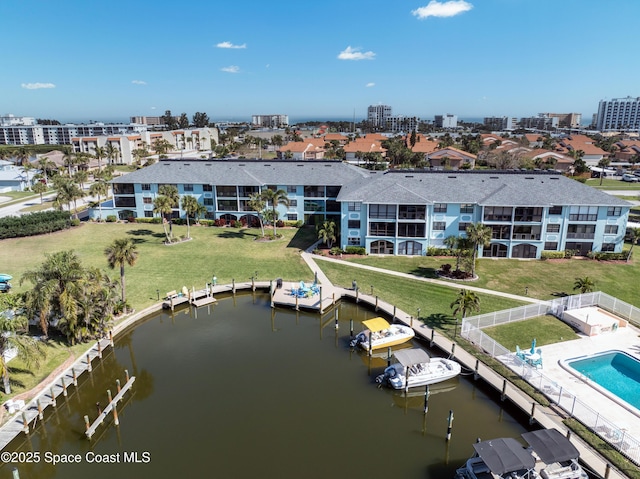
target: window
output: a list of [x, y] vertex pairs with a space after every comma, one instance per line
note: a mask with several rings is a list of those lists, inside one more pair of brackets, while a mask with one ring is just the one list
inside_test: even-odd
[[472, 223], [466, 222], [459, 222], [458, 225], [458, 231], [465, 232], [466, 232], [466, 228]]
[[558, 242], [545, 242], [544, 246], [544, 250], [553, 251], [557, 251], [558, 247]]
[[326, 202], [326, 208], [327, 212], [331, 212], [338, 213], [341, 211], [341, 204], [336, 201], [327, 199]]
[[259, 192], [257, 186], [241, 186], [237, 189], [239, 189], [239, 196], [242, 197], [248, 197]]
[[419, 242], [413, 241], [404, 241], [399, 244], [398, 249], [398, 255], [422, 255], [422, 246]]
[[297, 190], [295, 185], [288, 185], [286, 188], [286, 192], [295, 194]]
[[597, 221], [597, 212], [598, 208], [595, 206], [571, 206], [569, 218], [573, 221]]
[[150, 197], [144, 197], [143, 200], [143, 204], [152, 204], [153, 202], [152, 198]]
[[319, 212], [324, 212], [325, 210], [324, 200], [304, 200], [304, 211]]
[[509, 239], [511, 235], [511, 226], [505, 225], [495, 225], [491, 226], [492, 234], [492, 239]]
[[426, 205], [399, 205], [398, 219], [425, 219], [426, 215]]
[[474, 205], [472, 204], [461, 204], [460, 207], [460, 213], [463, 214], [470, 214], [474, 213]]
[[614, 252], [615, 250], [615, 243], [603, 243], [601, 249], [602, 252]]
[[607, 216], [620, 216], [622, 211], [621, 207], [608, 207], [607, 212]]
[[434, 203], [434, 205], [433, 209], [434, 213], [446, 213], [447, 211], [447, 204], [445, 203]]
[[595, 232], [595, 225], [579, 224], [569, 224], [567, 231], [567, 238], [574, 239], [593, 239]]
[[348, 228], [353, 229], [360, 229], [360, 220], [348, 220]]
[[149, 184], [141, 184], [141, 187], [142, 191], [151, 191], [151, 185]]
[[213, 198], [203, 198], [203, 204], [206, 206], [213, 206]]
[[559, 233], [560, 231], [560, 225], [558, 224], [548, 224], [546, 228], [546, 232], [549, 233]]
[[326, 197], [335, 198], [337, 197], [342, 187], [338, 186], [326, 186]]
[[203, 191], [206, 192], [212, 192], [213, 190], [213, 186], [209, 184], [203, 184], [202, 187]]
[[298, 220], [298, 216], [297, 213], [288, 213], [287, 216], [287, 220], [292, 221], [296, 221]]
[[238, 211], [238, 206], [236, 200], [218, 200], [218, 205], [217, 209], [221, 211]]
[[618, 225], [606, 225], [605, 228], [605, 234], [617, 234], [618, 232]]
[[134, 190], [134, 185], [129, 183], [114, 183], [113, 186], [113, 190], [115, 195], [122, 194], [128, 194], [132, 195], [135, 193]]
[[561, 206], [552, 206], [550, 207], [549, 208], [549, 215], [561, 215], [563, 211], [563, 207]]
[[116, 196], [115, 199], [115, 206], [118, 207], [136, 207], [136, 201], [135, 197], [128, 197]]
[[324, 187], [322, 186], [304, 186], [304, 197], [324, 197]]
[[395, 223], [387, 222], [372, 222], [369, 226], [369, 234], [375, 236], [395, 236], [396, 232], [395, 227]]
[[348, 237], [347, 240], [347, 244], [351, 246], [359, 246], [361, 245], [361, 241], [360, 237]]
[[537, 222], [541, 221], [542, 215], [542, 207], [516, 207], [515, 210], [514, 221], [519, 222]]
[[218, 197], [236, 197], [237, 195], [236, 187], [234, 186], [217, 186], [216, 189], [216, 193]]
[[425, 238], [425, 223], [399, 223], [398, 226], [398, 236], [403, 237], [414, 237]]
[[396, 219], [396, 205], [372, 204], [369, 208], [369, 218], [384, 219]]
[[487, 206], [484, 210], [484, 221], [511, 221], [513, 208], [511, 207]]
[[435, 231], [444, 231], [446, 228], [446, 222], [435, 221], [434, 220], [432, 229]]
[[193, 184], [184, 184], [183, 187], [183, 191], [186, 192], [193, 192], [194, 188]]
[[352, 202], [348, 202], [348, 211], [360, 211], [361, 209], [361, 203]]
[[154, 214], [153, 211], [149, 211], [145, 210], [144, 213], [144, 217], [148, 218], [152, 218]]
[[297, 199], [290, 199], [289, 202], [289, 207], [293, 208], [297, 207]]
[[394, 254], [394, 246], [391, 242], [383, 240], [378, 240], [371, 243], [370, 250], [371, 254]]

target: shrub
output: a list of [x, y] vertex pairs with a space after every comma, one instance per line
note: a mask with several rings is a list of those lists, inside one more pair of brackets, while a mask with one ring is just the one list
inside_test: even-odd
[[452, 267], [452, 265], [447, 263], [448, 264], [445, 264], [441, 265], [440, 269], [443, 274], [450, 274]]
[[453, 254], [450, 249], [444, 248], [442, 248], [430, 246], [427, 249], [426, 255], [429, 256], [453, 256]]
[[342, 249], [342, 248], [336, 246], [331, 248], [330, 253], [331, 255], [335, 255], [336, 256], [341, 254], [345, 252]]
[[162, 218], [158, 217], [149, 218], [145, 217], [139, 217], [135, 219], [136, 224], [137, 223], [148, 224], [161, 224], [162, 222]]
[[230, 221], [230, 227], [236, 228], [237, 226], [238, 228], [238, 222], [239, 221], [231, 219], [233, 220]]
[[568, 249], [564, 251], [564, 257], [568, 259], [568, 258], [572, 258], [572, 257], [577, 255], [579, 251], [577, 250], [572, 249]]
[[11, 216], [0, 219], [0, 239], [31, 236], [49, 233], [70, 228], [72, 225], [71, 214], [67, 211], [41, 211], [17, 217]]
[[226, 222], [224, 219], [220, 218], [219, 218], [215, 220], [214, 221], [214, 226], [221, 227], [222, 227], [226, 226]]
[[616, 252], [589, 252], [587, 256], [592, 259], [600, 261], [616, 261], [627, 260], [628, 252], [614, 253]]
[[106, 222], [112, 223], [110, 222], [116, 222], [117, 220], [117, 219], [116, 215], [108, 215], [106, 218]]
[[77, 218], [73, 218], [71, 221], [71, 226], [79, 226], [80, 224], [80, 220]]
[[564, 259], [565, 257], [565, 252], [563, 251], [542, 251], [541, 254], [541, 260], [554, 259]]
[[277, 228], [281, 228], [285, 226], [285, 224], [283, 220], [277, 220], [276, 225]]
[[345, 249], [345, 253], [347, 254], [362, 255], [366, 255], [366, 249], [365, 247], [357, 246], [347, 246]]

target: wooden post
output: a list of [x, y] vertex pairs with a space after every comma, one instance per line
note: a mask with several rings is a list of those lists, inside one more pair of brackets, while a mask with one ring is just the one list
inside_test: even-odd
[[125, 373], [126, 381], [124, 382], [128, 383], [130, 378], [129, 377], [129, 373], [127, 369], [125, 369]]
[[322, 315], [323, 310], [322, 297], [322, 286], [319, 286], [319, 311]]
[[611, 465], [608, 462], [605, 467], [605, 470], [604, 479], [608, 479], [610, 474]]
[[118, 416], [116, 403], [114, 403], [112, 407], [114, 421], [114, 425], [119, 426], [119, 420]]
[[273, 280], [270, 280], [270, 284], [269, 289], [271, 297], [272, 296], [275, 294], [275, 291], [273, 287]]
[[109, 332], [109, 336], [110, 346], [113, 347], [114, 347], [113, 333], [111, 329]]
[[102, 350], [100, 341], [98, 339], [97, 346], [98, 356], [101, 360], [102, 358]]
[[332, 306], [335, 306], [335, 301], [336, 303], [335, 296], [335, 292], [333, 292], [332, 295]]
[[118, 379], [116, 379], [116, 384], [118, 393], [122, 392], [121, 391], [121, 387], [120, 380]]
[[254, 293], [256, 288], [255, 285], [255, 279], [252, 275], [251, 280], [252, 286], [252, 290]]
[[15, 466], [12, 470], [12, 479], [20, 479], [20, 477], [18, 469]]
[[335, 331], [339, 329], [339, 324], [338, 311], [336, 308], [334, 311]]
[[61, 377], [61, 382], [63, 390], [63, 396], [66, 397], [67, 397], [67, 390], [64, 378], [64, 376]]
[[22, 414], [23, 430], [25, 433], [25, 434], [29, 434], [29, 424], [26, 417], [26, 414], [23, 410]]
[[298, 311], [299, 311], [299, 299], [298, 295], [296, 295], [295, 302], [295, 310]]
[[409, 368], [407, 365], [405, 372], [405, 397], [408, 392], [409, 386], [408, 384], [409, 380]]
[[432, 329], [431, 332], [430, 347], [433, 347], [434, 343], [435, 333], [435, 329]]
[[454, 357], [456, 344], [454, 343], [452, 343], [451, 355], [452, 359]]
[[429, 390], [429, 386], [428, 383], [425, 387], [424, 404], [424, 413], [425, 415], [428, 411], [428, 400], [430, 392]]
[[232, 278], [232, 293], [235, 294], [236, 292], [235, 280], [236, 279]]
[[393, 315], [392, 322], [395, 321], [396, 315], [396, 310], [397, 308], [394, 304]]
[[350, 322], [350, 338], [353, 338], [354, 336], [353, 332], [353, 328], [354, 322], [353, 324], [353, 320], [351, 317]]
[[54, 392], [53, 385], [50, 389], [51, 402], [54, 408], [57, 404], [56, 399]]
[[448, 426], [447, 430], [446, 441], [449, 441], [451, 438], [452, 429], [452, 425], [454, 418], [453, 411], [451, 410], [449, 411], [448, 422]]
[[38, 417], [41, 421], [43, 418], [43, 409], [40, 400], [40, 398], [38, 398], [37, 401], [38, 415]]
[[174, 300], [173, 296], [170, 296], [169, 301], [170, 299], [170, 307], [171, 311], [174, 311]]
[[88, 372], [92, 372], [92, 366], [91, 362], [90, 353], [87, 353], [86, 361], [87, 363], [87, 370]]
[[356, 303], [360, 302], [359, 301], [359, 289], [356, 288], [355, 293], [356, 291]]
[[388, 347], [387, 350], [387, 366], [388, 368], [391, 364], [391, 358], [392, 354], [391, 351], [391, 347]]
[[479, 376], [479, 359], [476, 359], [476, 361], [474, 373], [474, 380], [477, 380]]
[[410, 316], [410, 327], [413, 328], [413, 316]]
[[89, 431], [90, 425], [90, 423], [88, 415], [85, 415], [84, 417], [86, 429], [86, 431]]
[[78, 387], [77, 386], [78, 382], [77, 381], [77, 375], [74, 367], [72, 367], [72, 378], [74, 386]]
[[504, 401], [506, 397], [507, 380], [505, 378], [503, 381], [503, 384], [501, 396], [501, 401]]
[[375, 298], [375, 311], [378, 311], [378, 295], [376, 295]]

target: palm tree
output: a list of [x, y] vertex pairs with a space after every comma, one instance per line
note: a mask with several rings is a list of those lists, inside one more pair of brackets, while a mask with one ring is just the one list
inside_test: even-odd
[[102, 159], [106, 157], [107, 156], [107, 152], [105, 148], [104, 147], [96, 146], [94, 149], [94, 155], [93, 155], [98, 161], [98, 172], [100, 172], [102, 168]]
[[458, 313], [462, 313], [462, 320], [466, 317], [468, 312], [476, 312], [480, 310], [480, 299], [476, 293], [465, 289], [461, 289], [455, 301], [454, 301], [449, 305], [453, 310], [453, 315], [456, 320], [456, 326], [454, 332], [454, 337], [456, 336], [457, 330], [457, 317]]
[[611, 160], [607, 158], [603, 158], [599, 161], [597, 166], [601, 168], [600, 175], [600, 180], [599, 184], [601, 187], [605, 173], [605, 168], [610, 165], [611, 161]]
[[274, 235], [274, 239], [276, 236], [276, 226], [278, 215], [276, 209], [278, 205], [289, 206], [289, 200], [286, 193], [283, 189], [273, 190], [268, 188], [263, 190], [261, 194], [263, 199], [267, 202], [267, 207], [269, 203], [271, 203], [272, 215], [272, 220]]
[[40, 196], [41, 204], [43, 204], [43, 193], [45, 193], [48, 189], [45, 183], [41, 182], [42, 181], [37, 181], [32, 187], [33, 192], [39, 194]]
[[581, 294], [593, 292], [595, 285], [594, 281], [590, 277], [586, 276], [582, 278], [576, 277], [575, 280], [573, 290], [579, 290]]
[[119, 149], [115, 147], [112, 143], [107, 143], [105, 147], [105, 154], [108, 160], [108, 164], [111, 165], [115, 162], [116, 157], [117, 158], [119, 153]]
[[261, 236], [264, 237], [265, 235], [264, 231], [263, 214], [266, 206], [266, 202], [260, 193], [254, 193], [256, 194], [251, 194], [247, 206], [252, 210], [256, 212], [259, 220], [261, 231]]
[[30, 154], [26, 147], [21, 147], [19, 148], [13, 152], [13, 155], [16, 160], [16, 165], [20, 166], [24, 166], [25, 164], [29, 163]]
[[138, 257], [137, 247], [130, 238], [122, 238], [120, 239], [116, 239], [106, 248], [104, 252], [107, 257], [107, 261], [110, 268], [114, 269], [117, 264], [120, 268], [121, 301], [123, 305], [126, 305], [125, 274], [125, 263], [130, 266], [134, 266]]
[[79, 170], [73, 175], [73, 179], [80, 187], [80, 188], [84, 190], [84, 185], [87, 180], [88, 182], [88, 172], [85, 170]]
[[28, 322], [26, 316], [17, 313], [25, 306], [19, 296], [10, 294], [0, 295], [0, 311], [6, 311], [10, 310], [14, 312], [14, 316], [11, 319], [8, 315], [0, 314], [0, 375], [3, 380], [5, 394], [11, 394], [11, 390], [9, 374], [9, 369], [5, 360], [4, 353], [11, 349], [16, 350], [20, 359], [29, 367], [33, 364], [38, 368], [40, 359], [45, 355], [43, 347], [43, 342], [27, 335], [28, 329]]
[[154, 199], [153, 204], [153, 212], [159, 214], [163, 219], [163, 226], [166, 238], [167, 243], [171, 242], [170, 232], [168, 231], [166, 226], [168, 222], [167, 218], [172, 212], [173, 208], [173, 204], [172, 200], [168, 197], [163, 195], [159, 195]]
[[480, 223], [476, 223], [468, 226], [466, 229], [467, 239], [472, 243], [472, 258], [471, 271], [472, 277], [475, 277], [475, 271], [477, 254], [480, 246], [484, 247], [489, 245], [491, 240], [492, 232], [491, 228]]
[[54, 201], [54, 205], [61, 210], [64, 204], [68, 204], [68, 210], [71, 211], [71, 203], [74, 203], [76, 219], [77, 217], [77, 200], [83, 197], [84, 193], [69, 177], [63, 176], [57, 176], [54, 181], [54, 185], [57, 191], [57, 195]]
[[37, 162], [39, 167], [43, 174], [44, 175], [45, 183], [48, 184], [48, 173], [52, 166], [56, 166], [54, 165], [56, 164], [51, 161], [49, 161], [48, 157], [44, 156], [46, 157], [41, 157]]
[[191, 195], [183, 195], [181, 203], [181, 208], [185, 211], [187, 223], [187, 238], [190, 238], [190, 227], [189, 216], [195, 216], [201, 205], [200, 205], [195, 197]]
[[102, 177], [98, 177], [97, 181], [92, 184], [89, 189], [89, 193], [93, 196], [97, 196], [97, 200], [99, 211], [99, 221], [102, 221], [102, 206], [101, 197], [104, 196], [106, 197], [108, 193], [108, 184]]
[[634, 246], [637, 242], [640, 237], [640, 228], [631, 228], [628, 234], [631, 245], [627, 257], [626, 262], [629, 262], [631, 259], [632, 251]]
[[321, 227], [318, 228], [318, 238], [322, 240], [326, 244], [329, 249], [331, 249], [333, 243], [337, 238], [336, 225], [334, 221], [324, 221]]

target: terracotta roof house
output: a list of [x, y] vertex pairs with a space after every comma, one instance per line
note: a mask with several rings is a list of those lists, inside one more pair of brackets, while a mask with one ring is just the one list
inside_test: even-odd
[[577, 151], [582, 150], [584, 153], [583, 159], [588, 166], [595, 166], [602, 159], [609, 156], [609, 153], [596, 146], [593, 139], [585, 135], [576, 134], [563, 139], [559, 140], [557, 150], [562, 153], [569, 154], [573, 150]]
[[346, 144], [343, 148], [346, 154], [346, 161], [354, 161], [359, 159], [355, 156], [359, 153], [380, 153], [384, 158], [386, 155], [386, 149], [382, 147], [381, 142], [389, 138], [380, 136], [384, 139], [378, 139], [376, 134], [374, 138], [370, 138], [375, 135], [368, 135], [363, 138], [358, 138]]
[[342, 145], [346, 144], [349, 140], [350, 139], [346, 136], [342, 134], [338, 133], [328, 133], [326, 134], [325, 134], [323, 138], [324, 138], [325, 142], [337, 141]]
[[638, 157], [640, 154], [640, 140], [623, 140], [614, 144], [617, 148], [615, 155], [616, 160], [624, 160], [628, 161]]
[[321, 138], [307, 138], [302, 141], [296, 142], [290, 142], [282, 146], [277, 152], [278, 159], [284, 159], [288, 151], [293, 155], [291, 159], [298, 160], [320, 160], [324, 158], [325, 148], [325, 141]]
[[427, 154], [427, 160], [430, 166], [435, 169], [449, 169], [456, 170], [464, 168], [467, 169], [473, 169], [477, 158], [477, 156], [467, 152], [451, 147], [446, 148]]

